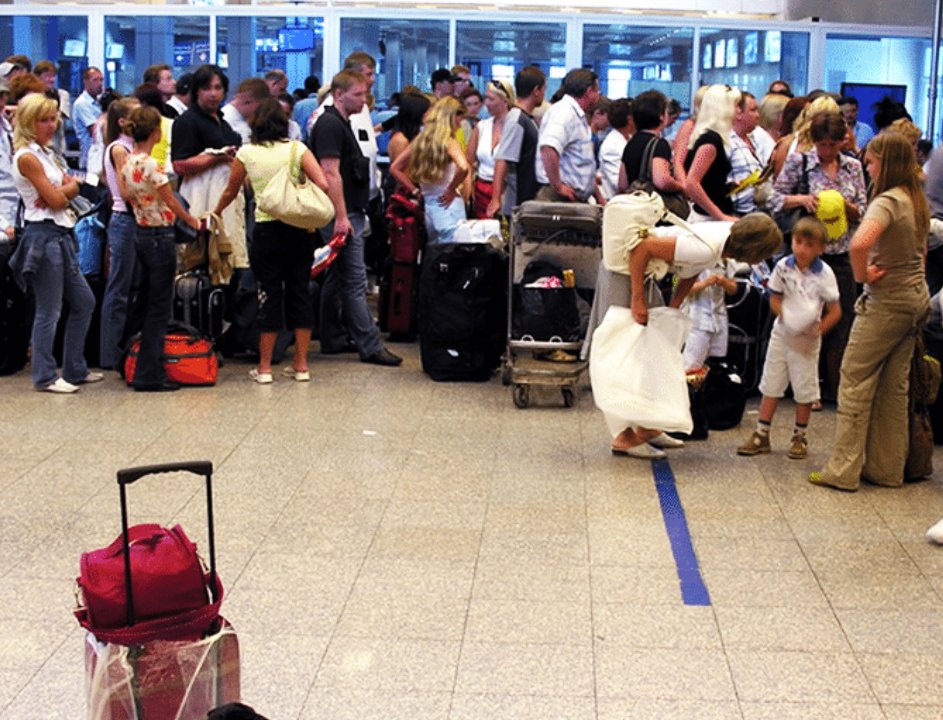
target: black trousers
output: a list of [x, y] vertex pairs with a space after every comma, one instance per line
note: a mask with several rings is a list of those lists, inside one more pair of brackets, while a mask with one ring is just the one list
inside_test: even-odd
[[167, 327], [172, 315], [173, 292], [177, 258], [174, 240], [175, 235], [173, 227], [148, 227], [138, 226], [135, 239], [135, 247], [142, 270], [140, 297], [144, 312], [141, 342], [133, 386], [147, 386], [161, 384], [166, 378], [163, 362], [164, 345]]

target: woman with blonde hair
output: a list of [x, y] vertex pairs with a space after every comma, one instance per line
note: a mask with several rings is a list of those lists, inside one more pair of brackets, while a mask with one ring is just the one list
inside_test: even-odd
[[[52, 146], [60, 121], [58, 103], [42, 94], [30, 94], [18, 102], [13, 138], [14, 154], [12, 172], [15, 186], [24, 205], [24, 231], [10, 264], [20, 285], [29, 285], [35, 297], [35, 313], [31, 335], [32, 355], [32, 382], [37, 390], [65, 394], [77, 392], [79, 384], [102, 381], [104, 375], [89, 370], [84, 355], [85, 341], [95, 304], [94, 296], [79, 268], [73, 233], [75, 218], [69, 207], [70, 201], [78, 195], [79, 185], [59, 162]], [[60, 377], [53, 351], [53, 344], [64, 300], [70, 307], [64, 335], [62, 373]]]
[[908, 447], [908, 402], [910, 365], [917, 333], [929, 312], [929, 293], [923, 272], [930, 216], [929, 205], [920, 180], [913, 147], [901, 134], [882, 133], [869, 142], [865, 152], [865, 164], [873, 181], [870, 204], [851, 242], [849, 253], [856, 281], [864, 284], [864, 291], [856, 304], [856, 315], [842, 363], [835, 439], [831, 456], [822, 471], [809, 474], [813, 484], [849, 491], [858, 490], [862, 478], [876, 485], [895, 487], [903, 484]]
[[461, 102], [451, 95], [437, 101], [426, 115], [424, 127], [406, 150], [402, 152], [390, 168], [391, 174], [410, 193], [424, 197], [424, 213], [429, 242], [449, 242], [459, 223], [466, 219], [465, 202], [459, 191], [469, 171], [467, 159], [455, 135], [465, 114], [465, 109]]
[[475, 218], [483, 219], [488, 217], [487, 210], [492, 198], [495, 163], [494, 153], [501, 139], [505, 120], [510, 110], [517, 103], [513, 87], [507, 81], [494, 79], [486, 85], [484, 104], [490, 116], [476, 124], [470, 138], [466, 152], [468, 163], [476, 167], [476, 176], [473, 188], [473, 214]]
[[727, 179], [731, 166], [726, 151], [736, 107], [741, 97], [740, 91], [725, 85], [713, 85], [705, 92], [689, 142], [689, 151], [685, 163], [686, 175], [684, 183], [685, 193], [694, 204], [691, 221], [717, 220], [734, 222], [737, 218], [733, 215], [733, 203], [727, 191]]

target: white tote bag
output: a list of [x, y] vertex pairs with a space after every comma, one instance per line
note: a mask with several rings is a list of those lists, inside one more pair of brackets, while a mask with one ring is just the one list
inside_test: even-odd
[[640, 325], [633, 320], [630, 308], [610, 306], [602, 323], [594, 332], [590, 357], [590, 375], [595, 404], [603, 412], [613, 438], [628, 426], [641, 426], [646, 428], [689, 433], [693, 428], [681, 348], [689, 330], [690, 322], [678, 309], [663, 307], [649, 308], [648, 325]]

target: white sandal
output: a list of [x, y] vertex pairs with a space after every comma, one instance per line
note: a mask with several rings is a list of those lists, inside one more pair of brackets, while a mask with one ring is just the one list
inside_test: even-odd
[[273, 377], [271, 372], [262, 373], [256, 368], [254, 368], [249, 371], [249, 378], [253, 381], [259, 384], [269, 384], [273, 383]]

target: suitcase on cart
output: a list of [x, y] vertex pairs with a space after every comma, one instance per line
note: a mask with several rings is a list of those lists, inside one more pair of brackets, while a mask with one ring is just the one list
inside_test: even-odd
[[[80, 584], [86, 604], [75, 611], [78, 620], [88, 631], [85, 649], [88, 720], [203, 720], [214, 707], [240, 700], [239, 641], [231, 625], [218, 614], [224, 592], [216, 571], [215, 542], [212, 506], [212, 465], [208, 460], [131, 468], [118, 471], [123, 534], [109, 547], [83, 555]], [[196, 549], [178, 526], [170, 531], [155, 525], [128, 526], [126, 487], [147, 475], [186, 471], [204, 477], [207, 501], [209, 569], [207, 573], [195, 555]]]

